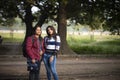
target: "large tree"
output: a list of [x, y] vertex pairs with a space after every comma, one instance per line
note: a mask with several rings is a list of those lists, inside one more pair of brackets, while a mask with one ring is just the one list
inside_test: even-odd
[[61, 53], [68, 54], [74, 54], [74, 52], [69, 48], [66, 40], [67, 30], [67, 24], [66, 19], [67, 21], [67, 15], [66, 8], [68, 1], [66, 0], [67, 1], [63, 0], [59, 0], [59, 5], [58, 18], [58, 33], [60, 34], [61, 40]]
[[120, 19], [120, 1], [118, 0], [109, 0], [111, 1], [107, 1], [104, 3], [106, 7], [106, 13], [105, 11], [106, 15], [105, 13], [106, 18], [105, 16], [106, 20], [106, 26], [105, 29], [107, 26], [107, 30], [108, 29], [112, 32], [117, 33], [117, 35], [120, 35], [120, 21], [119, 23]]
[[[45, 21], [46, 19], [50, 18], [57, 22], [58, 24], [58, 33], [60, 34], [62, 42], [61, 45], [61, 51], [62, 55], [64, 52], [65, 54], [70, 53], [73, 51], [68, 47], [66, 39], [66, 14], [65, 9], [66, 5], [66, 1], [62, 0], [64, 1], [46, 0], [15, 0], [17, 1], [12, 0], [7, 2], [3, 0], [1, 2], [1, 4], [8, 4], [6, 5], [10, 4], [10, 6], [4, 7], [1, 8], [1, 12], [2, 16], [6, 19], [8, 18], [12, 19], [10, 18], [16, 18], [14, 17], [19, 16], [25, 24], [26, 26], [26, 34], [25, 38], [30, 35], [32, 34], [33, 26], [33, 22], [36, 18], [32, 13], [31, 9], [33, 5], [34, 6], [35, 6], [39, 8], [40, 10], [40, 12], [37, 24], [35, 25], [39, 25], [42, 26], [42, 25]], [[5, 13], [3, 12], [7, 13], [5, 18], [3, 15], [4, 15], [3, 13]], [[13, 8], [11, 7], [13, 7], [16, 9], [12, 10]], [[6, 8], [7, 10], [7, 11], [5, 10]], [[11, 14], [8, 13], [13, 13]], [[53, 16], [58, 16], [56, 17]], [[16, 14], [13, 14], [14, 13]]]
[[[69, 0], [69, 3], [67, 9], [67, 14], [70, 16], [68, 16], [71, 20], [75, 20], [77, 22], [75, 23], [85, 24], [89, 25], [91, 29], [92, 30], [101, 28], [101, 27], [106, 30], [107, 29], [111, 31], [117, 31], [117, 34], [119, 34], [120, 30], [120, 25], [119, 27], [120, 23], [119, 24], [120, 16], [119, 18], [120, 14], [120, 1], [118, 0]], [[71, 6], [72, 8], [72, 9], [70, 8]], [[75, 3], [72, 3], [73, 2]]]

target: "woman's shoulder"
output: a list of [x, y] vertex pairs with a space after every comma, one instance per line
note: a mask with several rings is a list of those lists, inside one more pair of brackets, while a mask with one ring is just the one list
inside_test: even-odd
[[44, 41], [48, 40], [48, 38], [50, 37], [46, 36], [42, 39], [44, 39]]
[[31, 40], [35, 39], [35, 36], [33, 35], [30, 36], [29, 37], [28, 35], [27, 40]]
[[44, 39], [48, 38], [48, 36], [45, 36]]

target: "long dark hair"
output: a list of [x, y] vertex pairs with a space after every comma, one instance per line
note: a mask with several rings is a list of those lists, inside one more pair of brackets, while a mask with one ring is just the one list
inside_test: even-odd
[[36, 25], [33, 29], [33, 34], [37, 33], [36, 32], [36, 30], [38, 27], [41, 28], [39, 25]]
[[[33, 29], [33, 35], [37, 34], [36, 33], [36, 30], [38, 27], [41, 28], [39, 25], [36, 25]], [[41, 33], [39, 36], [40, 40], [42, 39]], [[41, 32], [42, 32], [42, 31], [41, 30]]]
[[48, 28], [51, 28], [49, 29], [53, 30], [53, 34], [52, 35], [55, 39], [57, 34], [54, 27], [52, 26], [48, 26], [46, 29], [46, 30], [48, 37], [52, 37], [51, 36], [48, 32]]

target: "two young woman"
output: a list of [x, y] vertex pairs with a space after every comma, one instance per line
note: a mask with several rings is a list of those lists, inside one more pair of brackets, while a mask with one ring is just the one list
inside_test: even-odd
[[[56, 56], [58, 51], [60, 47], [60, 38], [56, 33], [55, 28], [53, 26], [49, 26], [46, 28], [47, 36], [42, 39], [41, 34], [41, 30], [40, 26], [38, 26], [36, 27], [34, 33], [35, 31], [34, 35], [31, 36], [27, 38], [26, 46], [27, 52], [29, 56], [29, 57], [28, 61], [30, 59], [34, 65], [36, 62], [40, 62], [38, 64], [39, 69], [36, 71], [34, 71], [30, 70], [29, 73], [29, 80], [39, 80], [39, 74], [41, 62], [43, 59], [43, 61], [45, 65], [47, 76], [48, 80], [51, 80], [51, 73], [52, 73], [54, 80], [58, 80], [58, 76], [56, 70]], [[33, 41], [34, 38], [34, 43]]]

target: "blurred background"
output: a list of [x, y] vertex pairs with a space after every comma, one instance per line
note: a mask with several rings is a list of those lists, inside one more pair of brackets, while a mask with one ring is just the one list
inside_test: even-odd
[[4, 55], [5, 54], [9, 55], [13, 54], [17, 55], [21, 55], [21, 46], [26, 37], [32, 34], [33, 26], [34, 28], [37, 24], [41, 26], [42, 30], [42, 36], [43, 38], [46, 34], [45, 28], [49, 25], [51, 25], [55, 27], [57, 32], [61, 37], [62, 42], [61, 47], [61, 54], [79, 54], [81, 55], [86, 54], [115, 55], [119, 55], [120, 53], [120, 1], [118, 0], [66, 0], [14, 0], [1, 0], [0, 3], [0, 34], [1, 38], [0, 45], [0, 55]]
[[[42, 32], [42, 37], [46, 36], [46, 27], [49, 25], [53, 26], [56, 28], [56, 32], [60, 35], [61, 39], [61, 50], [60, 48], [57, 64], [57, 68], [60, 80], [119, 80], [120, 78], [120, 0], [0, 0], [0, 80], [28, 80], [28, 74], [26, 60], [27, 59], [22, 56], [22, 45], [28, 36], [32, 35], [34, 27], [37, 25], [41, 26]], [[41, 78], [42, 80], [46, 80], [46, 77], [45, 68], [42, 62], [41, 69]]]

